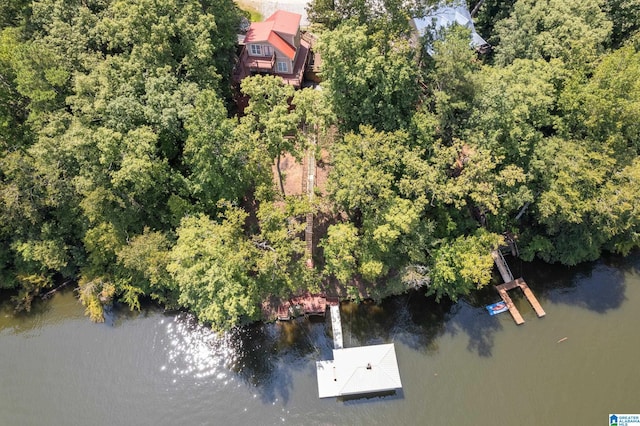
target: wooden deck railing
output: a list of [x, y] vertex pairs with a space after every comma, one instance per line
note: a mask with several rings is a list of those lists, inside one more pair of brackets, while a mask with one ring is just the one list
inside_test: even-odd
[[247, 50], [245, 49], [240, 59], [244, 64], [246, 68], [252, 71], [273, 71], [275, 66], [276, 58], [275, 52], [269, 57], [249, 56]]

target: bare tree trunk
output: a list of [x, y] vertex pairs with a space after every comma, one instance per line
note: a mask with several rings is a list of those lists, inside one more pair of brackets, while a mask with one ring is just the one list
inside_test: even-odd
[[276, 164], [279, 182], [280, 188], [282, 192], [283, 196], [286, 196], [283, 182], [282, 172], [281, 174], [280, 164], [281, 156], [279, 153], [277, 157], [277, 162]]
[[471, 15], [471, 17], [475, 17], [475, 16], [484, 2], [484, 0], [480, 0], [472, 10], [470, 13]]
[[515, 218], [515, 220], [519, 220], [525, 212], [529, 206], [530, 204], [530, 202], [526, 202], [519, 212]]

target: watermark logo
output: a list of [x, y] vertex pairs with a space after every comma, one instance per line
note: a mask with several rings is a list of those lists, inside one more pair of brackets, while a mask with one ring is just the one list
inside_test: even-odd
[[640, 414], [609, 414], [609, 426], [640, 426]]

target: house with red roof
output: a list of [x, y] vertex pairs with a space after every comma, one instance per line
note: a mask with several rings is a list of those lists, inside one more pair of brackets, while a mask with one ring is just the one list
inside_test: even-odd
[[251, 24], [244, 38], [244, 45], [234, 72], [234, 81], [239, 82], [247, 76], [258, 74], [269, 74], [281, 76], [286, 84], [290, 84], [297, 88], [301, 87], [310, 46], [308, 42], [302, 38], [300, 30], [301, 15], [283, 10], [278, 10], [264, 21]]

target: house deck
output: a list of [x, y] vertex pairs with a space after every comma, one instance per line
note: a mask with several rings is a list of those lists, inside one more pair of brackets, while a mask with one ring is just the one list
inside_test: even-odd
[[284, 74], [276, 73], [274, 69], [275, 61], [275, 56], [261, 59], [254, 59], [248, 60], [249, 57], [245, 49], [238, 61], [236, 68], [233, 74], [233, 78], [236, 83], [240, 83], [240, 81], [246, 77], [256, 74], [272, 74], [281, 77], [284, 83], [294, 86], [296, 88], [300, 88], [304, 79], [304, 74], [310, 47], [309, 43], [305, 40], [301, 40], [296, 56], [295, 62], [293, 66], [293, 72], [289, 74]]
[[249, 56], [246, 50], [244, 50], [241, 56], [240, 60], [249, 71], [250, 72], [269, 72], [273, 70], [275, 65], [276, 59], [275, 51], [270, 57], [259, 57]]

